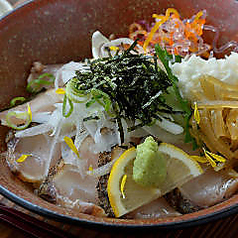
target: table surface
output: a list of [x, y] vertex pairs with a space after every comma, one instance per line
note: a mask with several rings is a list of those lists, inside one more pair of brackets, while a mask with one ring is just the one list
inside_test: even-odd
[[[136, 238], [145, 237], [150, 238], [155, 237], [178, 238], [187, 237], [202, 238], [204, 237], [209, 238], [220, 237], [233, 238], [238, 237], [238, 214], [219, 220], [215, 222], [211, 222], [203, 225], [191, 227], [185, 229], [173, 230], [168, 231], [159, 229], [151, 232], [147, 230], [146, 233], [141, 233], [129, 232], [123, 229], [123, 232], [107, 231], [108, 230], [101, 231], [86, 229], [82, 227], [65, 224], [51, 220], [45, 218], [32, 213], [20, 207], [6, 199], [0, 196], [0, 202], [5, 205], [6, 205], [31, 216], [39, 220], [46, 222], [51, 225], [61, 230], [65, 233], [67, 237], [80, 237], [95, 238], [93, 237], [102, 238], [111, 238], [109, 237], [117, 238], [121, 237]], [[0, 222], [0, 238], [9, 238], [13, 237], [16, 238], [33, 237], [31, 236], [27, 236], [27, 234], [20, 230], [6, 223]], [[12, 5], [16, 4], [17, 0], [8, 0]], [[22, 0], [18, 2], [25, 2]], [[51, 238], [51, 235], [47, 236]], [[44, 238], [48, 238], [45, 235]]]

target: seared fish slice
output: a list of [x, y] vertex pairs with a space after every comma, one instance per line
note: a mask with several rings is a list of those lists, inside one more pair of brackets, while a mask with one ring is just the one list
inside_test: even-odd
[[235, 171], [227, 169], [228, 170], [222, 170], [218, 172], [215, 171], [211, 168], [209, 168], [201, 175], [188, 182], [179, 188], [176, 189], [169, 193], [165, 196], [167, 201], [181, 213], [190, 213], [198, 210], [204, 208], [217, 204], [229, 198], [238, 191], [238, 175]]
[[[70, 163], [68, 163], [61, 157], [58, 161], [56, 165], [51, 169], [47, 177], [41, 185], [38, 191], [38, 195], [45, 199], [49, 201], [70, 209], [75, 209], [79, 212], [97, 216], [105, 216], [104, 210], [100, 207], [96, 205], [98, 200], [96, 190], [97, 178], [93, 176], [88, 175], [85, 171], [80, 170], [78, 166], [77, 160], [70, 160]], [[82, 143], [81, 147], [83, 147], [90, 142], [87, 136]], [[97, 160], [96, 156], [95, 154], [94, 159]], [[83, 160], [83, 158], [80, 159]], [[83, 165], [83, 163], [80, 164]]]

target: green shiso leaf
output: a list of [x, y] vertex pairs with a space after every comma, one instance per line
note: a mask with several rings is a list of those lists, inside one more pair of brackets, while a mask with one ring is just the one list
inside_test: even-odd
[[[166, 49], [164, 51], [158, 44], [156, 45], [155, 46], [155, 50], [156, 54], [163, 64], [165, 68], [172, 85], [175, 95], [177, 99], [180, 104], [181, 108], [184, 112], [185, 128], [185, 142], [192, 142], [195, 149], [197, 147], [195, 139], [191, 136], [189, 129], [189, 121], [192, 114], [192, 111], [188, 102], [188, 101], [183, 98], [180, 93], [179, 89], [177, 85], [178, 79], [172, 72], [171, 67], [170, 69], [169, 63], [173, 58], [173, 56], [168, 53]], [[175, 62], [181, 62], [181, 57], [179, 56], [175, 56]]]

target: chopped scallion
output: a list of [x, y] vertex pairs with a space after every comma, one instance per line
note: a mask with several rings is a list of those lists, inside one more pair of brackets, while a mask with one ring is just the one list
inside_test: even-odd
[[[28, 83], [28, 84], [26, 88], [27, 91], [31, 93], [36, 93], [40, 91], [42, 87], [42, 86], [46, 86], [51, 85], [54, 83], [55, 77], [51, 74], [49, 73], [45, 73], [41, 75], [36, 79], [35, 79]], [[47, 79], [48, 77], [48, 80], [45, 80], [45, 78]]]
[[25, 99], [27, 98], [23, 97], [19, 96], [21, 97], [17, 97], [13, 98], [10, 102], [10, 106], [12, 107], [15, 106], [19, 103], [21, 103], [27, 100]]
[[[63, 116], [67, 118], [68, 117], [72, 114], [73, 110], [73, 103], [65, 94], [64, 96], [62, 110], [62, 112]], [[69, 107], [70, 107], [68, 112], [66, 112], [67, 105], [67, 101], [69, 103]]]
[[[28, 103], [28, 107], [26, 112], [19, 112], [11, 111], [7, 113], [6, 118], [7, 125], [13, 129], [17, 130], [21, 130], [25, 129], [29, 126], [32, 121], [32, 114], [31, 109]], [[14, 122], [14, 118], [17, 121], [19, 122]]]

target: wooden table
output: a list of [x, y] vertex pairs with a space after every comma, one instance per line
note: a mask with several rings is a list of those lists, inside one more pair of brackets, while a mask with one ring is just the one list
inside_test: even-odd
[[[6, 199], [0, 196], [0, 202], [8, 206], [16, 209], [37, 219], [45, 222], [61, 230], [63, 235], [64, 234], [68, 237], [103, 238], [121, 238], [119, 237], [138, 238], [143, 237], [150, 238], [154, 237], [179, 238], [185, 237], [198, 238], [234, 238], [238, 237], [238, 214], [230, 217], [213, 222], [198, 226], [183, 229], [166, 231], [167, 230], [155, 230], [150, 232], [146, 231], [147, 232], [134, 233], [123, 230], [123, 232], [114, 231], [106, 231], [108, 230], [101, 231], [86, 229], [82, 227], [65, 224], [51, 220], [45, 218], [32, 213], [20, 207]], [[0, 225], [0, 238], [19, 238], [32, 237], [20, 230], [15, 228], [11, 225], [1, 222]], [[9, 0], [10, 4], [15, 4], [18, 0]], [[51, 237], [57, 238], [57, 236], [52, 236], [48, 234], [44, 236], [44, 238]], [[24, 0], [18, 1], [23, 2]]]

